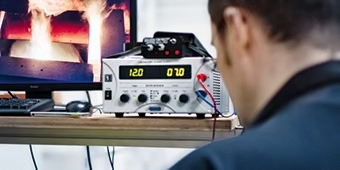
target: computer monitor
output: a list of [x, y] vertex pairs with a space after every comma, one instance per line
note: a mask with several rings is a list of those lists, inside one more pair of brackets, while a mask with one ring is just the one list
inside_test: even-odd
[[61, 91], [74, 90], [99, 90], [102, 88], [101, 79], [101, 59], [120, 52], [124, 50], [124, 43], [136, 43], [136, 23], [137, 7], [136, 0], [47, 0], [43, 1], [35, 0], [0, 0], [0, 90], [21, 91], [26, 91], [26, 98], [52, 98], [52, 91], [63, 90]]

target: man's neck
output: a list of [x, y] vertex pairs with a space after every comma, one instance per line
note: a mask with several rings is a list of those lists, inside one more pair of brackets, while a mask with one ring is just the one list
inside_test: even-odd
[[294, 50], [284, 49], [274, 49], [266, 52], [267, 55], [263, 55], [263, 62], [264, 65], [258, 67], [263, 69], [259, 72], [261, 76], [257, 76], [256, 85], [254, 90], [256, 91], [252, 99], [253, 105], [251, 110], [253, 111], [250, 123], [257, 117], [259, 113], [267, 104], [286, 82], [296, 74], [301, 71], [307, 68], [330, 60], [335, 59], [330, 52], [330, 51], [313, 48], [310, 46], [302, 46], [304, 47], [295, 48]]

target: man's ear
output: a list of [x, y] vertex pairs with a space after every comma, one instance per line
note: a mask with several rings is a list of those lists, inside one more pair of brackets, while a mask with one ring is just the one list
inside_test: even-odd
[[241, 9], [236, 7], [227, 7], [224, 11], [224, 19], [226, 24], [227, 24], [225, 32], [228, 37], [229, 43], [236, 43], [235, 45], [242, 48], [247, 48], [248, 44], [249, 46], [250, 36], [249, 24], [247, 21], [247, 15], [244, 10]]

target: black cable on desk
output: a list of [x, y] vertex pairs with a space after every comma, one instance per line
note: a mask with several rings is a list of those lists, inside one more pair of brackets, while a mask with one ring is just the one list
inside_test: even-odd
[[[92, 164], [90, 150], [89, 146], [86, 146], [87, 156], [88, 163], [89, 167], [90, 170], [92, 170]], [[87, 98], [89, 103], [92, 105], [91, 98], [89, 92], [90, 91], [86, 91]]]
[[13, 98], [18, 99], [19, 97], [14, 94], [10, 91], [7, 91], [8, 94]]
[[89, 103], [92, 105], [91, 98], [89, 92], [90, 91], [86, 91], [87, 98]]
[[92, 170], [92, 163], [91, 159], [90, 150], [89, 146], [86, 146], [87, 153], [87, 157], [89, 168], [89, 170]]
[[107, 151], [108, 157], [111, 167], [112, 170], [114, 170], [114, 148], [113, 146], [112, 157], [109, 150], [109, 146], [107, 146]]
[[35, 158], [33, 151], [33, 148], [31, 144], [30, 143], [29, 148], [30, 152], [33, 164], [34, 164], [35, 170], [38, 170], [38, 168]]

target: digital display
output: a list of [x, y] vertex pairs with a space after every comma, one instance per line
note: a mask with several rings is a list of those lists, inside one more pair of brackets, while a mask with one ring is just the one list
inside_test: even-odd
[[133, 66], [129, 65], [131, 66], [120, 66], [119, 69], [119, 79], [191, 79], [192, 72], [191, 67], [191, 65], [171, 65], [153, 66], [147, 65], [149, 66]]

